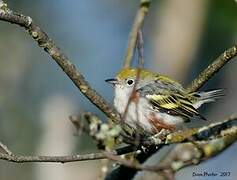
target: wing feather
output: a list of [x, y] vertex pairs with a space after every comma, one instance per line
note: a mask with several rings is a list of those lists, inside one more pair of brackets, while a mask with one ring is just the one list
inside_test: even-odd
[[152, 84], [147, 85], [139, 89], [140, 94], [148, 99], [154, 109], [156, 109], [162, 112], [165, 112], [172, 115], [181, 116], [188, 120], [193, 117], [198, 117], [202, 119], [206, 119], [198, 113], [197, 109], [194, 108], [192, 103], [189, 99], [188, 96], [180, 84], [176, 83], [175, 85], [173, 81], [167, 81], [167, 79], [164, 83], [161, 79], [158, 79], [157, 81]]

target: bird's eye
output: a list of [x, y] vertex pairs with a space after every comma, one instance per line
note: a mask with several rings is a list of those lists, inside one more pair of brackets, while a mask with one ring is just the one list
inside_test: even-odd
[[129, 85], [132, 85], [134, 82], [134, 80], [130, 79], [129, 79], [125, 82]]

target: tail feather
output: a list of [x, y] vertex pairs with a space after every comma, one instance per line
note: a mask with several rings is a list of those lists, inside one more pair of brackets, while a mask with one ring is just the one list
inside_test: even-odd
[[222, 89], [216, 89], [218, 90], [213, 90], [205, 92], [200, 92], [198, 93], [200, 97], [199, 100], [207, 101], [209, 102], [214, 101], [224, 96], [225, 94], [224, 95], [224, 90]]
[[219, 99], [225, 95], [224, 92], [224, 90], [222, 89], [216, 89], [218, 90], [213, 90], [205, 92], [198, 92], [195, 94], [194, 95], [197, 99], [198, 100], [194, 103], [194, 107], [196, 108], [199, 108], [202, 104], [217, 101], [215, 100]]

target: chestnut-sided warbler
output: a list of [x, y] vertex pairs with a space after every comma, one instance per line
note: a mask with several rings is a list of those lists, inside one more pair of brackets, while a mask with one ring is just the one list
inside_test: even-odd
[[[177, 82], [165, 76], [144, 69], [140, 69], [138, 74], [138, 68], [125, 68], [118, 72], [115, 78], [105, 80], [114, 86], [115, 93], [114, 96], [114, 105], [126, 124], [133, 128], [140, 128], [150, 134], [158, 134], [162, 129], [173, 130], [177, 127], [177, 125], [183, 122], [188, 122], [192, 119], [201, 119], [205, 120], [205, 118], [199, 114], [197, 110], [202, 104], [214, 101], [223, 95], [223, 90], [221, 89], [204, 92], [199, 92], [189, 93]], [[131, 100], [128, 106], [127, 105], [130, 98]], [[139, 78], [136, 78], [139, 73]]]

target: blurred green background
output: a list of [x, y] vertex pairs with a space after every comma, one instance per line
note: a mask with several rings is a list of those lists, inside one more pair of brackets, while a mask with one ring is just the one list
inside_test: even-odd
[[[55, 63], [31, 38], [21, 27], [4, 22], [0, 22], [0, 135], [0, 141], [7, 145], [14, 153], [21, 155], [62, 155], [93, 152], [97, 150], [91, 139], [84, 135], [79, 137], [73, 135], [75, 130], [68, 118], [69, 115], [87, 111], [93, 112], [105, 119], [104, 115], [89, 102], [78, 90]], [[63, 0], [7, 0], [9, 7], [21, 13], [31, 16], [36, 23], [40, 25], [79, 69], [94, 88], [108, 100], [112, 102], [113, 93], [111, 88], [103, 80], [112, 77], [122, 67], [124, 54], [130, 29], [139, 4], [138, 0], [102, 0], [98, 1], [86, 0], [73, 0], [69, 1]], [[179, 0], [161, 0], [152, 2], [150, 11], [144, 25], [145, 49], [145, 67], [174, 78], [186, 85], [205, 67], [226, 49], [237, 43], [237, 3], [233, 0]], [[0, 179], [7, 180], [21, 179], [28, 180], [55, 179], [59, 180], [68, 179], [97, 179], [100, 174], [100, 161], [83, 162], [63, 164], [43, 163], [35, 163], [15, 164], [0, 160]], [[205, 85], [204, 89], [226, 88], [226, 97], [214, 104], [203, 107], [200, 111], [209, 119], [208, 123], [222, 120], [237, 112], [237, 86], [236, 81], [237, 71], [237, 64], [234, 60]], [[220, 155], [197, 166], [184, 169], [177, 173], [177, 179], [192, 179], [192, 172], [213, 171], [231, 171], [231, 179], [237, 176], [236, 166], [237, 159], [236, 152], [237, 146], [233, 145]]]

